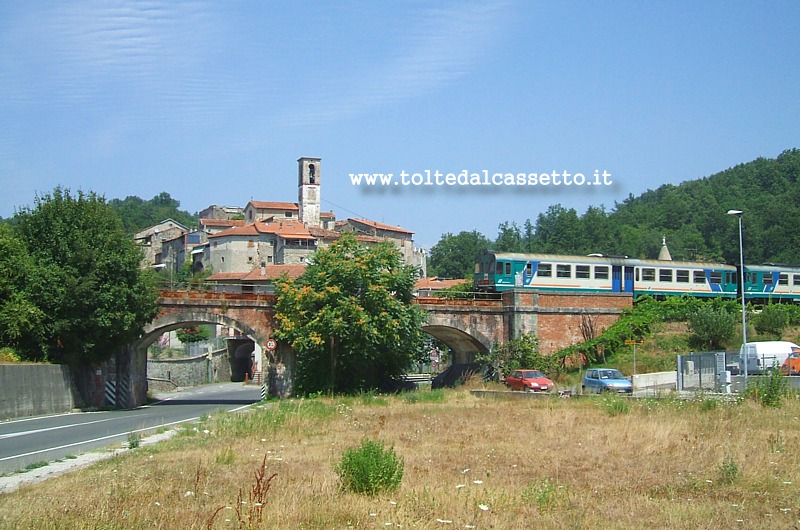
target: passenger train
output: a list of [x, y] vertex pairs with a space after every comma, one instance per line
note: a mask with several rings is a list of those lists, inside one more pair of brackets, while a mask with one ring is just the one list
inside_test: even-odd
[[[605, 292], [630, 293], [634, 298], [644, 294], [659, 297], [679, 295], [737, 298], [740, 279], [738, 267], [724, 264], [696, 262], [634, 259], [623, 256], [591, 255], [587, 256], [570, 256], [539, 254], [507, 253], [486, 251], [477, 260], [474, 273], [474, 287], [476, 291], [499, 292], [511, 289], [574, 292]], [[746, 300], [800, 301], [800, 266], [768, 265], [745, 265]]]

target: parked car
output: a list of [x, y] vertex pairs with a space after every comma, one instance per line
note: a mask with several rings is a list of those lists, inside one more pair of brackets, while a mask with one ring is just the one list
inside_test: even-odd
[[530, 392], [550, 392], [554, 390], [555, 386], [554, 382], [545, 376], [541, 371], [537, 370], [524, 369], [514, 371], [505, 378], [505, 384], [513, 390], [520, 390]]
[[793, 376], [800, 375], [800, 348], [793, 347], [791, 352], [788, 357], [784, 362], [781, 367], [781, 373]]
[[632, 382], [623, 375], [619, 370], [610, 368], [599, 368], [597, 369], [588, 369], [584, 375], [582, 385], [584, 392], [595, 393], [607, 392], [624, 393], [632, 393]]

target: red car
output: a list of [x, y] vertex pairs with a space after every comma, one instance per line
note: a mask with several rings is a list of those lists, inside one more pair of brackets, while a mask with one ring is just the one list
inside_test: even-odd
[[549, 392], [555, 390], [555, 384], [539, 370], [516, 370], [506, 377], [505, 382], [512, 390], [520, 390], [528, 392]]

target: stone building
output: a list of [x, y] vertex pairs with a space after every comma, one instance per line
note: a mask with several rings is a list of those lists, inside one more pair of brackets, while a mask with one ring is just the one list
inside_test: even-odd
[[178, 222], [172, 219], [167, 219], [162, 222], [134, 234], [134, 240], [143, 250], [144, 254], [142, 264], [142, 268], [149, 268], [158, 265], [165, 265], [165, 257], [162, 252], [163, 250], [163, 242], [173, 240], [178, 237], [189, 232], [189, 228]]

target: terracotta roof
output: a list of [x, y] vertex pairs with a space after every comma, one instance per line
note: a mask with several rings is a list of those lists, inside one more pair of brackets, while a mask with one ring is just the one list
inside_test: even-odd
[[230, 228], [208, 236], [208, 239], [231, 236], [257, 236], [263, 234], [274, 234], [285, 239], [315, 239], [304, 225], [298, 221], [292, 220], [280, 220], [266, 223], [260, 221], [239, 227]]
[[285, 264], [283, 265], [268, 265], [263, 267], [264, 273], [262, 276], [262, 268], [258, 267], [248, 272], [221, 272], [215, 273], [208, 277], [206, 281], [245, 281], [249, 282], [258, 281], [271, 281], [286, 276], [290, 278], [296, 278], [302, 275], [307, 265], [301, 264]]
[[320, 218], [335, 218], [335, 216], [334, 212], [330, 211], [331, 212], [320, 212]]
[[295, 210], [299, 210], [299, 207], [297, 203], [282, 202], [274, 201], [258, 201], [252, 200], [247, 204], [252, 206], [257, 209], [272, 209]]
[[413, 232], [407, 230], [401, 227], [397, 226], [390, 225], [378, 222], [365, 219], [353, 219], [351, 218], [347, 220], [350, 221], [367, 226], [374, 229], [388, 231], [392, 231], [400, 233], [413, 234]]
[[203, 218], [199, 221], [202, 226], [215, 227], [225, 227], [244, 226], [244, 220], [214, 219], [208, 218]]
[[417, 281], [415, 285], [415, 289], [429, 289], [434, 290], [441, 289], [445, 289], [468, 282], [464, 279], [441, 279], [437, 277], [432, 277], [430, 278], [422, 278]]
[[335, 240], [341, 237], [341, 233], [336, 231], [314, 226], [309, 226], [307, 229], [311, 235], [317, 238], [327, 239], [331, 239]]

